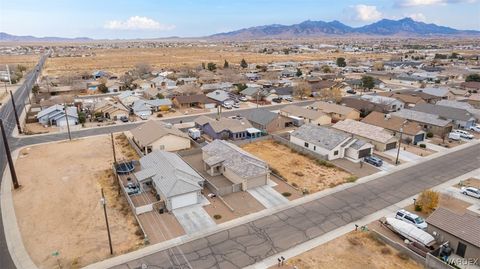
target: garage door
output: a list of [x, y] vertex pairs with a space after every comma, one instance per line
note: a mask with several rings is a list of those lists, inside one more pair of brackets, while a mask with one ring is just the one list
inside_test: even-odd
[[423, 133], [421, 134], [415, 135], [413, 143], [416, 144], [419, 142], [423, 141], [424, 139], [424, 135]]
[[358, 156], [358, 158], [362, 158], [370, 155], [370, 153], [371, 149], [369, 147], [368, 149], [364, 149], [359, 151]]
[[197, 203], [197, 194], [196, 192], [192, 192], [192, 193], [185, 194], [177, 196], [171, 198], [171, 208], [172, 210], [175, 209], [191, 205]]
[[247, 184], [247, 189], [250, 189], [261, 186], [266, 185], [266, 176], [259, 176], [261, 177], [252, 178], [248, 179]]
[[393, 142], [386, 145], [386, 150], [388, 150], [396, 148], [396, 142]]

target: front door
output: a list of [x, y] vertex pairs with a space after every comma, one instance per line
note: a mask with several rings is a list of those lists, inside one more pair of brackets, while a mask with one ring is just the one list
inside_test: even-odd
[[459, 242], [457, 247], [456, 254], [462, 257], [462, 259], [465, 255], [466, 249], [467, 246], [464, 244], [460, 242]]

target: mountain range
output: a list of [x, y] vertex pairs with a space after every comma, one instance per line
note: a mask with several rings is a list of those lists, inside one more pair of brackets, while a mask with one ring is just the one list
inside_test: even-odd
[[[246, 28], [229, 32], [215, 34], [202, 38], [221, 39], [244, 39], [299, 38], [353, 36], [383, 36], [406, 37], [458, 36], [480, 36], [480, 31], [476, 30], [459, 30], [448, 27], [416, 21], [410, 18], [405, 18], [397, 20], [383, 19], [374, 23], [359, 27], [352, 27], [344, 24], [336, 20], [329, 22], [308, 20], [298, 24], [288, 25], [275, 24]], [[69, 38], [55, 37], [14, 36], [0, 31], [0, 42], [84, 42], [93, 41], [93, 39], [86, 37]], [[171, 38], [160, 38], [163, 39], [173, 39]]]
[[480, 35], [480, 31], [470, 30], [459, 30], [448, 27], [416, 21], [410, 18], [405, 18], [398, 20], [383, 19], [374, 23], [360, 27], [352, 27], [335, 20], [330, 22], [308, 20], [298, 24], [286, 25], [275, 24], [241, 29], [239, 30], [211, 35], [210, 38], [232, 39], [243, 38], [241, 39], [284, 38], [313, 37], [332, 36], [342, 36], [346, 35], [351, 36], [358, 35], [381, 36], [454, 36]]

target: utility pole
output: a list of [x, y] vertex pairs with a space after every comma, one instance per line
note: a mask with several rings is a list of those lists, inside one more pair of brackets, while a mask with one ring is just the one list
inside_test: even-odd
[[395, 164], [398, 165], [399, 163], [399, 156], [401, 145], [402, 138], [403, 132], [403, 128], [400, 128], [400, 135], [399, 139], [398, 146], [397, 154]]
[[114, 162], [115, 166], [117, 163], [116, 156], [115, 145], [114, 140], [113, 133], [111, 133], [111, 139], [113, 154]]
[[106, 210], [106, 200], [104, 196], [104, 192], [102, 187], [101, 192], [102, 195], [101, 202], [103, 206], [104, 213], [106, 224], [108, 234], [109, 246], [110, 250], [110, 254], [113, 255], [113, 250], [111, 238], [109, 225], [108, 218]]
[[117, 170], [117, 164], [116, 153], [114, 140], [113, 133], [111, 133], [111, 139], [114, 162], [114, 165], [113, 163], [115, 170], [114, 168], [115, 174], [115, 178], [117, 182], [118, 188], [118, 193], [120, 196], [121, 190], [121, 186], [119, 177], [116, 168]]
[[258, 110], [259, 106], [259, 92], [261, 91], [258, 91], [256, 95], [256, 103], [257, 105], [256, 107]]
[[67, 109], [68, 108], [66, 104], [64, 106], [65, 113], [65, 117], [67, 125], [68, 134], [70, 142], [72, 140], [71, 137], [70, 129], [69, 125]]
[[7, 138], [2, 119], [0, 119], [0, 127], [4, 144], [5, 152], [6, 153], [12, 180], [13, 181], [14, 189], [18, 189], [20, 186], [18, 182], [18, 181], [11, 154]]
[[14, 97], [12, 91], [10, 91], [11, 99], [13, 108], [16, 121], [17, 127], [20, 135], [21, 133], [22, 135], [22, 132], [19, 119], [15, 104]]

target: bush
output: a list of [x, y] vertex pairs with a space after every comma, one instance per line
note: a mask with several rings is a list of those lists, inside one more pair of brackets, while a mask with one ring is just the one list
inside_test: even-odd
[[438, 205], [439, 201], [439, 193], [435, 191], [428, 189], [430, 190], [425, 190], [420, 194], [418, 199], [417, 202], [421, 207], [423, 212], [428, 213], [432, 212]]
[[433, 137], [433, 133], [431, 132], [427, 132], [426, 136], [428, 137], [426, 138], [432, 138]]
[[426, 144], [419, 144], [420, 149], [421, 148], [425, 148], [424, 149], [426, 148]]
[[289, 192], [284, 192], [281, 194], [285, 197], [290, 197], [291, 195], [291, 193]]
[[409, 260], [409, 258], [408, 254], [407, 254], [403, 252], [399, 252], [397, 255], [399, 258], [406, 261], [407, 260]]
[[159, 113], [158, 112], [156, 116], [159, 118], [163, 117], [163, 114]]
[[298, 187], [298, 183], [297, 185], [294, 181], [291, 185], [294, 187]]
[[390, 255], [392, 253], [390, 248], [386, 247], [384, 247], [381, 249], [381, 253], [384, 255]]
[[218, 220], [222, 218], [222, 216], [218, 214], [216, 214], [212, 217], [214, 217], [214, 219]]
[[414, 208], [415, 211], [420, 212], [422, 211], [422, 206], [418, 204], [416, 204]]
[[352, 237], [348, 237], [348, 241], [351, 245], [356, 246], [363, 244], [361, 242], [358, 238]]
[[354, 182], [359, 178], [357, 176], [353, 175], [349, 176], [346, 178], [347, 183], [348, 182]]

